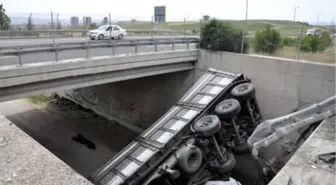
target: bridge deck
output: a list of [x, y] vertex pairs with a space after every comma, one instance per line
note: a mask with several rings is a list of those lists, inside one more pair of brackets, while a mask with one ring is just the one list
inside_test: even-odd
[[91, 183], [77, 173], [41, 145], [35, 141], [21, 130], [4, 117], [0, 115], [0, 164], [1, 168], [0, 173], [0, 184], [37, 184], [60, 185], [69, 185], [67, 184], [76, 185], [90, 185]]
[[318, 155], [329, 153], [336, 152], [335, 145], [335, 117], [324, 120], [319, 126], [298, 150], [289, 161], [269, 184], [270, 185], [311, 185], [315, 184], [322, 185], [328, 185], [335, 184], [335, 164], [328, 164], [318, 159]]

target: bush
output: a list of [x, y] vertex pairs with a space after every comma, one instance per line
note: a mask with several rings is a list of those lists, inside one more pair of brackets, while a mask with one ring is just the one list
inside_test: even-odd
[[[241, 44], [243, 35], [243, 31], [240, 29], [233, 28], [230, 24], [221, 22], [221, 21], [215, 19], [211, 19], [201, 30], [201, 36], [200, 47], [203, 49], [209, 49], [214, 51], [218, 50], [219, 51], [226, 51], [240, 53], [241, 51]], [[249, 48], [248, 41], [244, 42], [244, 52], [245, 54], [248, 50], [248, 46]]]
[[316, 36], [310, 35], [303, 37], [301, 45], [300, 50], [304, 52], [314, 52], [312, 53], [318, 52], [316, 51], [322, 52], [331, 45], [332, 41], [328, 33], [324, 32], [320, 33], [322, 34]]
[[89, 29], [92, 30], [97, 28], [97, 27], [96, 23], [92, 23], [89, 25]]
[[197, 32], [196, 29], [193, 29], [192, 32], [193, 33], [195, 34]]
[[282, 44], [284, 46], [293, 46], [297, 45], [299, 40], [296, 38], [285, 37], [284, 39], [283, 37]]
[[270, 26], [267, 26], [265, 30], [260, 30], [255, 33], [254, 44], [254, 48], [256, 52], [261, 52], [274, 53], [281, 45], [281, 39], [280, 32], [274, 29], [273, 28], [272, 30]]

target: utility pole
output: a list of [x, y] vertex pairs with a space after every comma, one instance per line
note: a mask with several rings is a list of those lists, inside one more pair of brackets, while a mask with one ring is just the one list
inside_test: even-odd
[[152, 28], [151, 37], [153, 40], [154, 36], [154, 16], [152, 16], [151, 19]]
[[186, 18], [184, 18], [184, 39], [186, 36]]
[[110, 38], [112, 41], [112, 33], [111, 20], [111, 13], [109, 13], [109, 27], [111, 27], [110, 30]]
[[300, 8], [300, 6], [296, 6], [294, 9], [294, 23], [296, 20], [296, 9], [299, 8]]
[[[244, 34], [245, 30], [245, 28], [242, 32], [242, 38], [241, 49], [241, 53], [243, 53], [244, 49], [244, 40], [245, 32]], [[245, 16], [245, 20], [247, 23], [248, 15], [248, 0], [246, 0], [246, 9]]]
[[51, 12], [51, 26], [52, 34], [53, 46], [55, 44], [54, 31], [53, 17], [53, 12]]
[[57, 30], [60, 30], [60, 26], [59, 17], [59, 13], [57, 13]]
[[323, 14], [322, 13], [318, 13], [320, 14], [317, 14], [317, 20], [316, 25], [318, 28], [319, 24], [319, 16]]

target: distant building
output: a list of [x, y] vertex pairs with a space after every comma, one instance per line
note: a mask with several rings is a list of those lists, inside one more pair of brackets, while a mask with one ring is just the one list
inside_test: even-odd
[[76, 27], [79, 26], [79, 18], [74, 16], [70, 18], [70, 22], [72, 27]]
[[92, 21], [92, 18], [90, 17], [83, 17], [83, 25], [86, 26], [90, 26]]
[[210, 20], [210, 16], [208, 15], [204, 15], [202, 19], [204, 20], [202, 21], [209, 21]]
[[106, 25], [109, 24], [108, 17], [104, 17], [102, 23], [102, 25]]
[[154, 9], [154, 22], [166, 22], [166, 6], [155, 6]]

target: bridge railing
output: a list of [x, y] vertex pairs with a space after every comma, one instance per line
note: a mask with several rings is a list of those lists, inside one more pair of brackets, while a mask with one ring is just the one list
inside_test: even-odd
[[59, 52], [63, 51], [72, 50], [86, 50], [86, 58], [90, 58], [90, 49], [97, 48], [112, 48], [111, 56], [116, 55], [115, 49], [122, 47], [134, 47], [134, 53], [137, 54], [139, 46], [154, 46], [154, 52], [158, 52], [158, 45], [170, 45], [173, 52], [175, 49], [175, 44], [185, 44], [187, 51], [190, 47], [190, 44], [198, 44], [200, 39], [196, 38], [162, 38], [158, 39], [147, 39], [125, 40], [108, 40], [97, 42], [90, 41], [82, 42], [65, 43], [49, 44], [25, 45], [17, 46], [13, 46], [0, 48], [0, 55], [5, 56], [9, 55], [12, 56], [18, 56], [18, 64], [21, 66], [23, 63], [22, 59], [24, 56], [24, 54], [38, 53], [49, 52], [54, 52], [55, 54], [54, 60], [59, 62]]
[[[15, 31], [12, 30], [8, 31], [0, 31], [0, 39], [5, 39], [26, 38], [43, 38], [62, 37], [74, 37], [76, 36], [85, 37], [90, 30], [43, 30], [23, 31]], [[127, 33], [130, 35], [160, 35], [169, 35], [184, 34], [184, 33], [180, 31], [160, 30], [154, 30], [134, 29], [127, 29]]]

